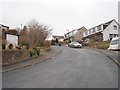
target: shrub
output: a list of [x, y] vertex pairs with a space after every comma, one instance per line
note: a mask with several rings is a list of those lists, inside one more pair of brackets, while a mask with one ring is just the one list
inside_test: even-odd
[[39, 56], [40, 54], [40, 50], [36, 50], [37, 55]]
[[38, 55], [39, 57], [40, 53], [40, 49], [33, 48], [32, 51], [31, 49], [29, 55], [30, 53], [30, 57], [32, 57]]
[[6, 40], [2, 40], [2, 48], [3, 50], [6, 49], [6, 42], [7, 44]]
[[100, 45], [102, 46], [97, 46], [98, 49], [106, 49], [110, 46], [106, 45]]
[[9, 44], [8, 47], [10, 49], [14, 48], [13, 47], [13, 44]]
[[29, 49], [29, 46], [26, 46], [26, 49]]
[[29, 54], [31, 58], [33, 55], [31, 50]]
[[49, 41], [44, 41], [44, 46], [50, 48], [50, 44], [51, 45]]
[[107, 49], [109, 47], [109, 43], [103, 42], [102, 42], [98, 44], [97, 47], [99, 49]]
[[2, 44], [2, 48], [3, 50], [6, 49], [6, 44]]
[[109, 46], [110, 42], [108, 41], [94, 41], [96, 42], [91, 42], [89, 43], [89, 47], [101, 49], [107, 49]]
[[22, 48], [18, 46], [15, 48], [21, 50]]
[[55, 45], [55, 40], [52, 39], [51, 44], [51, 45]]

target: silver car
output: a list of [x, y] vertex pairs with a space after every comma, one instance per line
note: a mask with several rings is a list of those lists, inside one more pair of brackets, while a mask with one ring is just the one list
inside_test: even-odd
[[120, 50], [120, 44], [119, 46], [120, 42], [120, 38], [117, 37], [112, 39], [110, 44], [108, 50]]
[[76, 42], [71, 42], [71, 44], [70, 42], [68, 46], [71, 48], [82, 48], [82, 45], [80, 43]]

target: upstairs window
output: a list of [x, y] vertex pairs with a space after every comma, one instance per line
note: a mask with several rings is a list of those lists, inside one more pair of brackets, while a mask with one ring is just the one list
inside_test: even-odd
[[89, 34], [91, 34], [91, 30], [89, 30]]
[[88, 34], [86, 30], [85, 35], [87, 35]]
[[102, 29], [101, 26], [98, 26], [97, 29], [97, 31], [100, 31]]
[[95, 28], [93, 28], [93, 33], [96, 32]]
[[113, 27], [114, 30], [117, 30], [117, 26], [115, 24]]

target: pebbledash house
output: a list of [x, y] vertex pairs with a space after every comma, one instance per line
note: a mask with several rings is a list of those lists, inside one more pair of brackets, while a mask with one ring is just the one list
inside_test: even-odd
[[89, 42], [91, 38], [92, 38], [97, 41], [108, 41], [115, 37], [118, 37], [118, 31], [120, 26], [116, 20], [114, 19], [110, 21], [96, 26], [87, 30], [88, 31], [83, 32], [83, 39], [85, 42]]
[[7, 43], [7, 47], [9, 44], [13, 44], [14, 49], [17, 45], [18, 47], [19, 41], [18, 43], [19, 39], [19, 35], [17, 31], [13, 29], [9, 29], [9, 27], [5, 25], [0, 24], [0, 29], [2, 32], [2, 38], [3, 42], [5, 40]]

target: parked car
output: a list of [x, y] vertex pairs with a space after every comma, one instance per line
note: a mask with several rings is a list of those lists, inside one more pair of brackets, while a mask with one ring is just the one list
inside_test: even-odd
[[117, 37], [112, 39], [109, 47], [108, 50], [120, 50], [120, 45], [119, 47], [120, 42], [120, 38]]
[[76, 42], [71, 42], [71, 44], [70, 42], [68, 46], [71, 48], [82, 48], [82, 45], [80, 43]]

